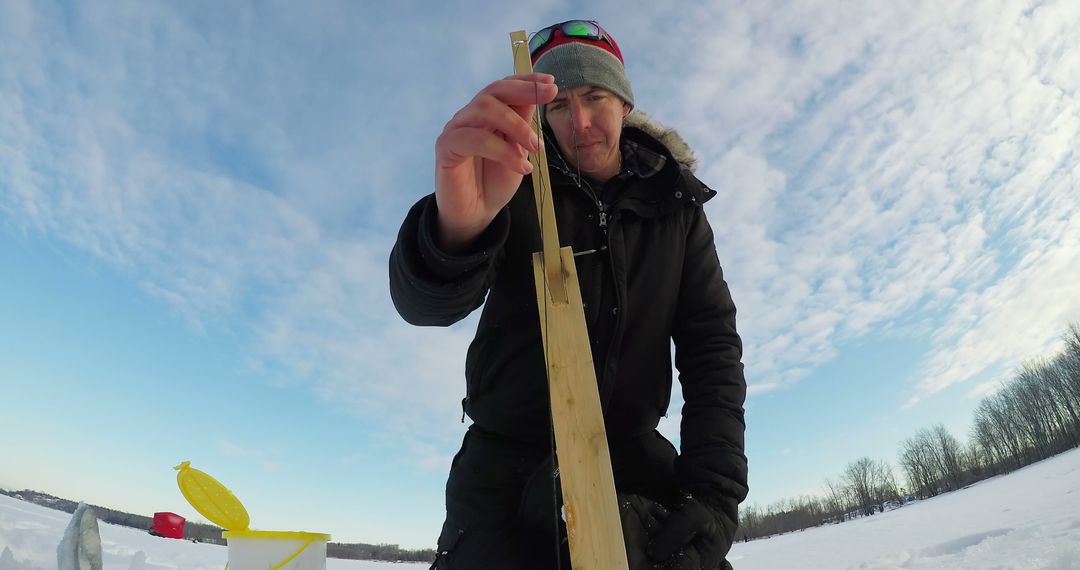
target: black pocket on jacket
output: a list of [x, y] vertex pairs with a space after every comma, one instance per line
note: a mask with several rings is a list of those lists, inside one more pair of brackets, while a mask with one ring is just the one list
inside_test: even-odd
[[444, 523], [438, 539], [436, 556], [429, 570], [449, 570], [453, 561], [454, 552], [460, 541], [465, 533], [454, 521], [447, 519]]

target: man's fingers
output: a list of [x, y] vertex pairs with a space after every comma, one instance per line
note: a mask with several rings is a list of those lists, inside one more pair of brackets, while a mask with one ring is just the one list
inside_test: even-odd
[[677, 553], [660, 564], [653, 567], [659, 570], [713, 570], [716, 566], [708, 566], [704, 565], [700, 557], [694, 548], [689, 548]]
[[662, 523], [666, 521], [669, 516], [669, 512], [661, 503], [653, 501], [649, 501], [646, 512], [650, 520], [657, 523]]
[[[519, 78], [532, 76], [513, 76], [513, 77], [494, 82], [483, 89], [480, 94], [489, 94], [509, 105], [545, 104], [551, 102], [555, 97], [559, 88], [551, 81], [539, 81], [532, 79], [525, 80]], [[553, 77], [543, 74], [535, 74], [544, 77]]]
[[[436, 145], [441, 148], [444, 140], [461, 141], [468, 137], [446, 136], [460, 129], [482, 129], [505, 137], [510, 143], [515, 143], [527, 151], [539, 151], [539, 138], [532, 129], [531, 120], [537, 103], [543, 104], [553, 99], [557, 90], [552, 76], [545, 74], [517, 75], [492, 83], [479, 93], [448, 122]], [[449, 148], [454, 156], [482, 156], [467, 154], [467, 148]]]
[[552, 84], [556, 81], [554, 75], [536, 72], [525, 74], [515, 74], [504, 77], [503, 80], [518, 80]]
[[[509, 76], [501, 82], [497, 82], [488, 87], [493, 89], [496, 95], [506, 93], [518, 95], [514, 100], [520, 101], [521, 89], [521, 82], [525, 82], [525, 102], [517, 104], [507, 101], [518, 114], [525, 120], [531, 123], [536, 105], [543, 105], [551, 102], [557, 94], [558, 88], [554, 83], [554, 76], [549, 74], [535, 73], [522, 75]], [[531, 99], [529, 91], [531, 87]]]
[[523, 175], [529, 174], [533, 168], [527, 159], [527, 154], [519, 145], [509, 142], [499, 135], [482, 128], [465, 127], [446, 132], [437, 140], [437, 167], [453, 167], [472, 157], [478, 157], [494, 161], [513, 171]]
[[698, 521], [688, 517], [671, 515], [664, 526], [649, 543], [649, 555], [656, 561], [665, 560], [678, 552], [695, 538], [700, 525]]
[[[518, 110], [507, 105], [489, 94], [481, 93], [467, 106], [457, 113], [447, 125], [444, 132], [461, 128], [478, 128], [503, 134], [509, 140], [518, 144], [531, 151], [538, 150], [538, 139], [528, 121]], [[528, 106], [531, 112], [532, 106]]]
[[[547, 73], [528, 73], [523, 76], [511, 76], [501, 82], [492, 83], [489, 87], [495, 95], [506, 101], [523, 120], [532, 123], [532, 115], [536, 110], [536, 106], [550, 104], [558, 93], [558, 87], [555, 83], [555, 77]], [[523, 101], [523, 103], [510, 103], [511, 100], [518, 101]]]

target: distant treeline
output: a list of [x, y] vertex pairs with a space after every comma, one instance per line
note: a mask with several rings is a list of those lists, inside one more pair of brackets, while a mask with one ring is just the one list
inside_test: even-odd
[[[333, 558], [386, 561], [431, 562], [435, 556], [434, 549], [409, 550], [386, 544], [374, 545], [359, 543], [351, 544], [329, 543], [327, 547], [327, 556]], [[69, 500], [30, 490], [11, 491], [0, 488], [0, 494], [73, 514], [79, 503]], [[127, 513], [95, 505], [90, 505], [98, 519], [104, 522], [148, 531], [152, 526], [152, 517]], [[217, 526], [186, 521], [184, 528], [184, 539], [225, 546], [226, 542], [221, 536], [223, 529]]]
[[967, 443], [963, 443], [940, 424], [919, 431], [901, 443], [898, 455], [898, 465], [906, 480], [906, 487], [899, 487], [889, 461], [863, 457], [849, 464], [836, 481], [826, 480], [823, 494], [781, 500], [765, 508], [747, 504], [740, 511], [740, 525], [735, 540], [749, 540], [874, 514], [914, 499], [923, 499], [964, 487], [993, 476], [1004, 474], [1080, 446], [1080, 325], [1069, 324], [1063, 350], [1051, 358], [1039, 358], [1023, 364], [997, 392], [983, 399], [976, 408]]
[[[149, 531], [152, 526], [152, 517], [137, 515], [119, 511], [96, 505], [89, 505], [93, 510], [97, 518], [102, 522]], [[0, 489], [0, 493], [42, 506], [51, 508], [73, 514], [80, 503], [31, 490], [9, 491]], [[184, 538], [188, 540], [224, 545], [226, 541], [220, 537], [223, 530], [216, 526], [186, 521], [184, 531]]]
[[435, 549], [408, 550], [399, 548], [397, 544], [383, 544], [375, 545], [359, 543], [329, 543], [327, 547], [327, 557], [343, 559], [388, 561], [399, 562], [432, 562], [435, 557]]

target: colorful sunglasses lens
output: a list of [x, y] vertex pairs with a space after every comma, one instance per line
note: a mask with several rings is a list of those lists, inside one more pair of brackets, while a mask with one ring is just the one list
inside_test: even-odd
[[530, 53], [533, 53], [545, 45], [549, 42], [554, 32], [555, 27], [549, 27], [535, 33], [529, 41], [529, 45]]
[[560, 30], [567, 36], [572, 37], [595, 38], [599, 38], [600, 34], [599, 28], [595, 23], [580, 20], [563, 23]]
[[604, 37], [604, 33], [596, 23], [582, 20], [575, 20], [566, 22], [546, 28], [535, 33], [529, 41], [529, 45], [530, 53], [534, 53], [552, 40], [554, 32], [557, 29], [561, 31], [564, 36], [569, 37], [593, 39], [600, 39]]

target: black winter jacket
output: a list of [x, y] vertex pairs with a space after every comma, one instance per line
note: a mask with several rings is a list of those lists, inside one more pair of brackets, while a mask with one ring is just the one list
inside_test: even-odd
[[[676, 468], [679, 485], [720, 501], [734, 520], [737, 505], [747, 494], [747, 466], [744, 451], [744, 413], [745, 383], [734, 306], [718, 260], [713, 235], [701, 205], [714, 196], [668, 148], [683, 142], [672, 130], [660, 130], [636, 113], [646, 130], [626, 124], [622, 139], [664, 157], [661, 170], [641, 176], [620, 176], [623, 185], [612, 203], [606, 206], [589, 184], [567, 169], [548, 133], [554, 203], [561, 245], [573, 247], [603, 406], [607, 434], [612, 445], [653, 431], [667, 411], [672, 382], [671, 345], [673, 340], [685, 404], [682, 413], [681, 452]], [[432, 194], [420, 200], [407, 215], [390, 258], [391, 295], [399, 313], [412, 325], [444, 326], [456, 323], [484, 304], [477, 331], [466, 358], [467, 389], [463, 409], [480, 428], [526, 442], [545, 445], [550, 439], [550, 414], [531, 255], [542, 248], [531, 181], [527, 176], [515, 196], [466, 254], [454, 256], [441, 251], [435, 240], [436, 203]], [[676, 143], [662, 144], [652, 133], [664, 134]]]

